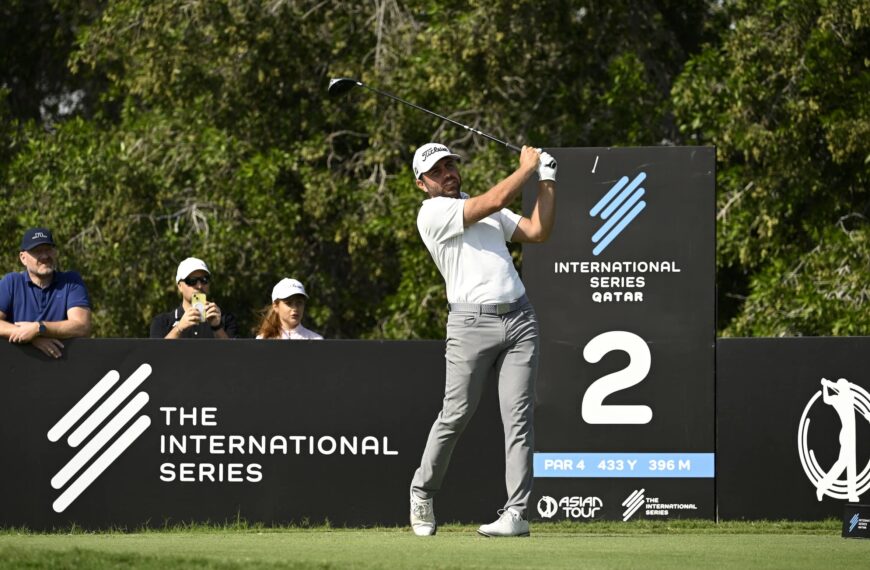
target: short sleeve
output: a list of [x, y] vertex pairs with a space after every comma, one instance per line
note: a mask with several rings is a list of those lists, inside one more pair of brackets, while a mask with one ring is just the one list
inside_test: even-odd
[[422, 235], [436, 242], [440, 243], [463, 233], [464, 229], [464, 200], [444, 197], [438, 197], [425, 200], [419, 212], [417, 221], [418, 229]]
[[68, 286], [67, 305], [66, 309], [74, 308], [78, 307], [91, 308], [91, 305], [86, 287], [80, 275], [74, 272], [70, 272], [68, 276]]
[[171, 328], [172, 328], [171, 319], [167, 318], [167, 314], [159, 314], [153, 318], [150, 327], [149, 338], [165, 338]]
[[503, 233], [506, 242], [510, 242], [518, 224], [522, 217], [521, 215], [515, 213], [508, 209], [502, 209], [499, 213], [500, 223]]
[[14, 274], [6, 274], [0, 281], [0, 312], [4, 313], [7, 319], [11, 317], [12, 312], [13, 292], [13, 286], [12, 281]]

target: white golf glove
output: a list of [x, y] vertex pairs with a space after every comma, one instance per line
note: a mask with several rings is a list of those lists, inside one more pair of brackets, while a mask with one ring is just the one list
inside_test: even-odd
[[540, 156], [540, 163], [538, 169], [539, 180], [543, 181], [546, 180], [556, 182], [557, 165], [556, 161], [548, 152], [542, 152]]

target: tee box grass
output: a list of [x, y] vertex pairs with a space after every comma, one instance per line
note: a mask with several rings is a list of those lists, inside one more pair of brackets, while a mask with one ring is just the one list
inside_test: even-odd
[[598, 568], [602, 569], [713, 568], [768, 568], [813, 569], [825, 567], [842, 569], [870, 567], [870, 541], [845, 540], [840, 537], [841, 521], [807, 522], [729, 522], [691, 521], [608, 523], [533, 523], [530, 538], [489, 539], [477, 535], [475, 525], [443, 525], [434, 537], [415, 537], [408, 528], [255, 527], [242, 524], [223, 526], [193, 525], [156, 530], [144, 529], [134, 532], [84, 532], [73, 529], [51, 533], [37, 533], [19, 529], [0, 530], [0, 568], [287, 568]]

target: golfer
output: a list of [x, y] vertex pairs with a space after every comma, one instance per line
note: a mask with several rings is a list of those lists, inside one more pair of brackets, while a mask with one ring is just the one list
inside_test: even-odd
[[[535, 313], [525, 294], [525, 288], [514, 267], [506, 242], [545, 242], [554, 224], [556, 163], [550, 155], [528, 146], [521, 150], [518, 169], [482, 195], [471, 197], [461, 191], [462, 180], [458, 168], [459, 157], [442, 144], [429, 143], [416, 150], [412, 164], [417, 186], [427, 195], [418, 213], [417, 224], [421, 237], [445, 281], [449, 306], [447, 326], [445, 395], [442, 409], [430, 431], [420, 466], [413, 476], [410, 498], [410, 518], [413, 531], [419, 536], [433, 535], [437, 531], [432, 499], [440, 490], [454, 446], [478, 406], [485, 380], [493, 368], [497, 372], [499, 400], [505, 439], [507, 501], [495, 522], [481, 526], [478, 532], [486, 536], [529, 536], [529, 526], [525, 516], [532, 488], [534, 388], [539, 356], [538, 326]], [[539, 179], [537, 201], [528, 219], [506, 209], [535, 171]]]

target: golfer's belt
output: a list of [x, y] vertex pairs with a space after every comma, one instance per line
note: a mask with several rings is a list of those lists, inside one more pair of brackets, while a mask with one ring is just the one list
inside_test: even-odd
[[481, 314], [502, 315], [515, 311], [528, 304], [528, 299], [525, 294], [519, 299], [510, 303], [488, 304], [458, 303], [448, 303], [449, 310], [452, 312], [468, 312]]

